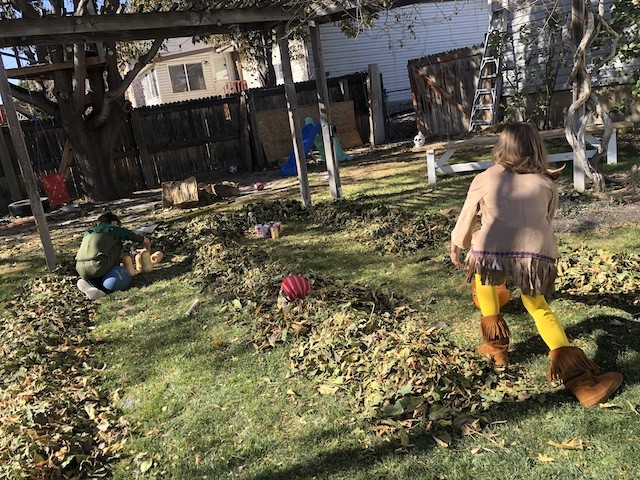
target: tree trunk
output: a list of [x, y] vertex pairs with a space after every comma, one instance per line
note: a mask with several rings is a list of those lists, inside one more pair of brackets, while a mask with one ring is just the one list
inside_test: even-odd
[[260, 33], [260, 45], [258, 46], [255, 58], [258, 77], [260, 82], [263, 87], [269, 87], [276, 86], [276, 79], [275, 70], [273, 64], [273, 49], [272, 32], [270, 31]]
[[89, 129], [84, 121], [68, 122], [64, 124], [64, 130], [71, 143], [81, 175], [80, 182], [82, 189], [91, 201], [109, 201], [124, 197], [131, 192], [115, 177], [115, 170], [113, 166], [113, 151], [121, 129], [125, 122], [127, 114], [126, 104], [118, 108], [113, 108], [109, 121], [99, 128], [94, 130]]
[[[602, 17], [589, 9], [589, 4], [585, 3], [584, 8], [584, 19], [579, 15], [574, 15], [576, 21], [572, 28], [577, 29], [579, 34], [575, 40], [579, 42], [575, 47], [573, 68], [567, 80], [569, 84], [573, 83], [577, 93], [576, 97], [568, 109], [565, 116], [565, 137], [574, 150], [575, 160], [581, 163], [587, 176], [593, 183], [594, 192], [603, 192], [605, 188], [605, 178], [598, 168], [599, 159], [606, 155], [609, 140], [613, 132], [612, 124], [608, 113], [603, 107], [596, 95], [592, 93], [592, 76], [607, 62], [615, 55], [617, 44], [618, 34], [614, 32]], [[597, 153], [590, 162], [587, 157], [585, 137], [587, 124], [594, 112], [600, 117], [606, 127]], [[604, 28], [611, 38], [612, 42], [609, 53], [588, 71], [585, 65], [585, 53], [591, 46], [598, 35], [600, 27]], [[585, 113], [581, 114], [583, 108], [586, 108]]]

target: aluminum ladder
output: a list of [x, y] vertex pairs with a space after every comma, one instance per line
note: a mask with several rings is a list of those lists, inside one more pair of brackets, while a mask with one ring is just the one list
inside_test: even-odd
[[484, 126], [494, 125], [498, 117], [498, 110], [502, 91], [503, 75], [502, 57], [505, 40], [507, 12], [503, 7], [492, 12], [490, 23], [485, 39], [483, 53], [480, 66], [478, 79], [472, 106], [468, 130], [473, 131]]

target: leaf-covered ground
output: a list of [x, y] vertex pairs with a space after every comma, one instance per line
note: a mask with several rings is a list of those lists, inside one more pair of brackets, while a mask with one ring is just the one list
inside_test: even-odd
[[[187, 278], [210, 296], [225, 301], [231, 321], [247, 326], [255, 350], [287, 349], [292, 374], [310, 378], [319, 394], [341, 397], [352, 407], [354, 414], [367, 421], [382, 434], [398, 434], [404, 447], [417, 430], [430, 432], [439, 444], [448, 445], [451, 437], [477, 431], [485, 422], [484, 412], [493, 405], [525, 401], [552, 387], [540, 388], [519, 365], [498, 370], [469, 350], [461, 349], [443, 333], [442, 325], [414, 308], [410, 300], [387, 288], [347, 282], [318, 271], [302, 270], [295, 259], [277, 259], [250, 234], [253, 223], [281, 219], [292, 229], [297, 225], [320, 234], [343, 231], [378, 255], [433, 256], [433, 247], [446, 243], [455, 217], [378, 205], [358, 199], [332, 203], [318, 203], [306, 211], [297, 201], [261, 202], [222, 214], [210, 214], [174, 227], [163, 227], [154, 232], [154, 243], [163, 250], [180, 251], [189, 261], [192, 272]], [[125, 443], [132, 429], [118, 412], [119, 392], [102, 390], [101, 365], [94, 359], [93, 310], [77, 290], [74, 276], [62, 274], [44, 276], [27, 284], [20, 295], [7, 304], [0, 323], [0, 346], [3, 352], [0, 381], [0, 474], [6, 478], [93, 478], [108, 475], [112, 464], [126, 452]], [[562, 244], [557, 296], [567, 299], [619, 306], [636, 317], [640, 311], [640, 258], [637, 252], [620, 253], [578, 245]], [[313, 283], [313, 294], [305, 301], [280, 311], [274, 303], [282, 276], [293, 272], [306, 274]], [[142, 474], [152, 468], [154, 462], [142, 454], [133, 459]], [[577, 448], [574, 444], [557, 448]]]
[[93, 354], [94, 346], [90, 337], [93, 326], [91, 308], [77, 288], [75, 277], [68, 275], [47, 275], [27, 284], [21, 294], [7, 305], [0, 322], [0, 346], [3, 360], [0, 366], [0, 477], [10, 479], [32, 478], [51, 479], [99, 478], [108, 475], [110, 463], [118, 459], [128, 435], [129, 427], [113, 406], [117, 393], [102, 390], [100, 374], [103, 366], [96, 362]]

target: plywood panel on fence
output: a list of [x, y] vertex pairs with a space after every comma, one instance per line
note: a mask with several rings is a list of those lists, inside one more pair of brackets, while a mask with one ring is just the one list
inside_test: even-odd
[[[273, 164], [284, 158], [288, 157], [292, 149], [292, 142], [287, 113], [286, 109], [268, 110], [257, 112], [256, 116], [258, 121], [260, 134], [267, 159], [269, 163]], [[330, 103], [332, 121], [336, 128], [338, 138], [343, 148], [347, 149], [361, 147], [363, 143], [356, 123], [353, 101]], [[299, 107], [300, 121], [304, 124], [305, 117], [311, 117], [316, 123], [320, 120], [317, 104]]]

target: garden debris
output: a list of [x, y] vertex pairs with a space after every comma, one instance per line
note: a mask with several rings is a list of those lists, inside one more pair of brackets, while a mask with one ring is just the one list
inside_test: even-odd
[[95, 478], [108, 475], [110, 463], [118, 459], [130, 429], [115, 407], [117, 391], [110, 395], [101, 389], [101, 365], [96, 365], [90, 335], [92, 310], [76, 287], [74, 276], [47, 275], [26, 285], [22, 294], [8, 303], [0, 320], [0, 344], [3, 350], [3, 362], [0, 368], [0, 478], [58, 478], [62, 479]]
[[568, 245], [564, 244], [559, 246], [558, 276], [556, 288], [558, 292], [580, 297], [581, 301], [588, 303], [600, 303], [604, 296], [610, 305], [622, 305], [631, 307], [633, 311], [640, 312], [640, 253], [614, 253], [600, 249], [594, 249], [583, 247], [575, 249]]
[[190, 177], [182, 181], [170, 181], [162, 183], [162, 206], [166, 208], [174, 206], [180, 208], [184, 208], [197, 205], [199, 200], [198, 191], [198, 184], [195, 177]]
[[[460, 431], [492, 405], [508, 401], [519, 402], [538, 395], [539, 389], [535, 383], [514, 368], [496, 371], [487, 360], [450, 342], [439, 327], [433, 326], [425, 314], [414, 311], [407, 300], [377, 288], [349, 283], [313, 272], [306, 272], [305, 276], [314, 287], [306, 300], [279, 311], [274, 301], [280, 289], [280, 280], [293, 271], [301, 271], [299, 265], [280, 263], [270, 258], [258, 243], [247, 243], [246, 236], [250, 235], [248, 210], [257, 218], [284, 218], [300, 220], [328, 222], [336, 226], [358, 226], [364, 219], [391, 218], [394, 210], [383, 207], [364, 207], [348, 202], [336, 202], [330, 205], [320, 204], [311, 211], [298, 210], [291, 203], [266, 203], [262, 205], [251, 205], [241, 214], [219, 214], [192, 220], [182, 234], [195, 248], [193, 255], [194, 279], [212, 295], [233, 303], [236, 313], [234, 321], [248, 323], [255, 349], [262, 350], [289, 344], [292, 369], [316, 382], [318, 394], [343, 395], [363, 417], [391, 422], [393, 432], [419, 425], [433, 431], [452, 428]], [[424, 247], [433, 246], [438, 235], [444, 235], [449, 225], [434, 226], [435, 221], [423, 216]], [[414, 225], [416, 216], [406, 215]], [[442, 431], [437, 438], [447, 438]]]
[[201, 299], [197, 298], [192, 301], [192, 302], [186, 311], [184, 312], [183, 317], [184, 318], [191, 316], [200, 303], [200, 300]]

